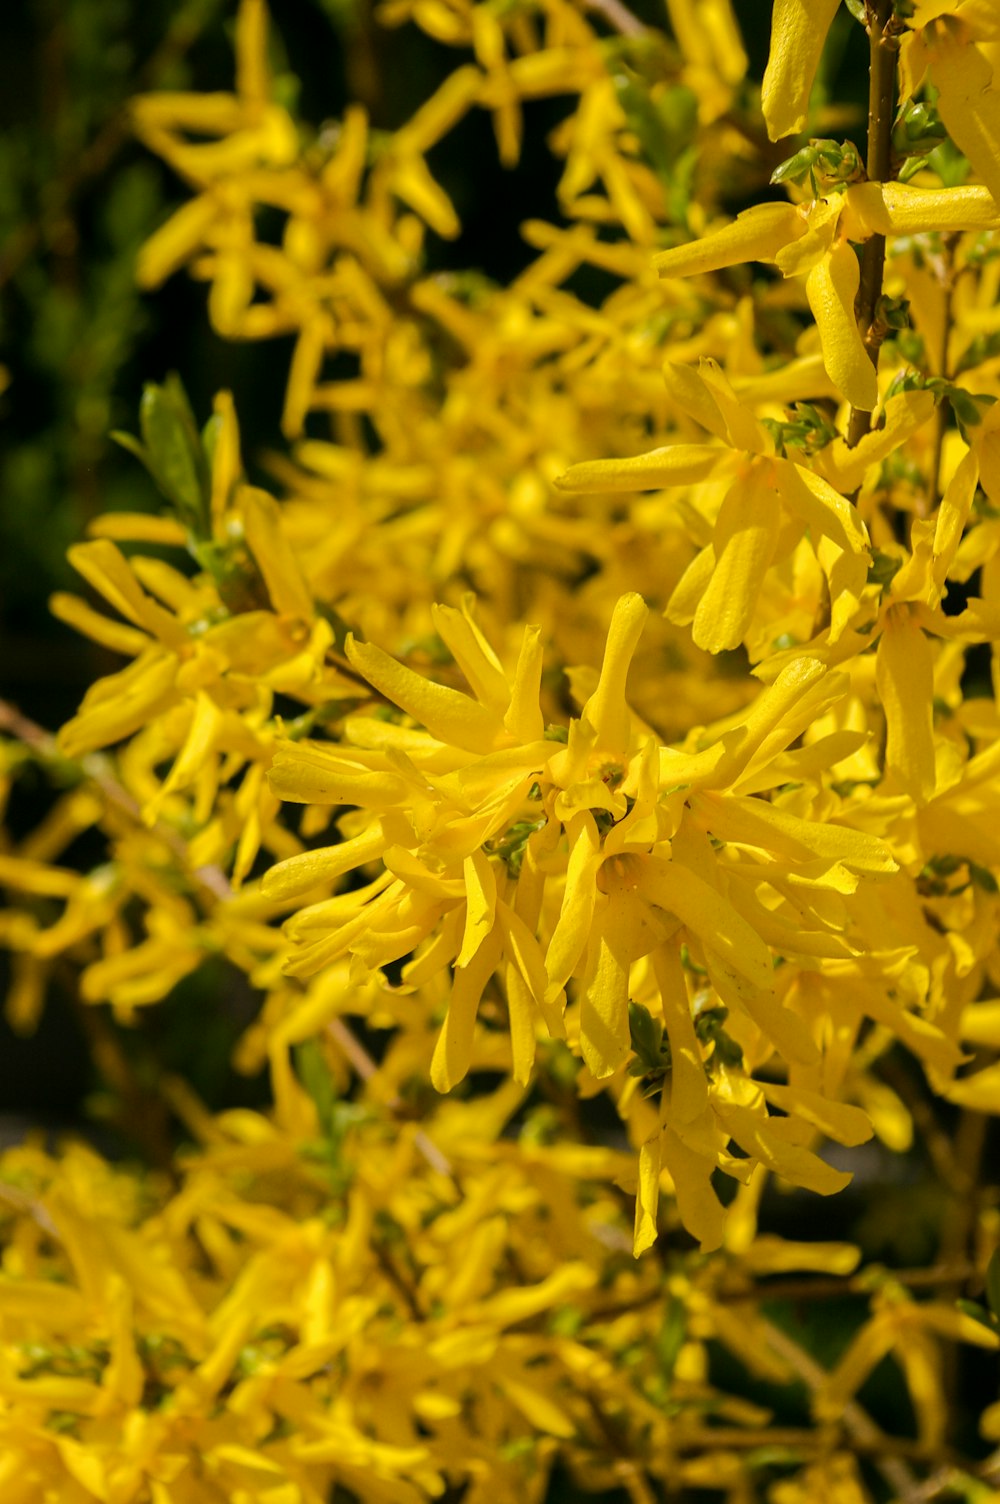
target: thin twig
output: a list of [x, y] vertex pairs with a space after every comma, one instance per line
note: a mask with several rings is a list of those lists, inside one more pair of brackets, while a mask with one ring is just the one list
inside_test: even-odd
[[47, 1235], [55, 1241], [61, 1241], [58, 1230], [48, 1211], [42, 1202], [20, 1188], [5, 1182], [0, 1182], [0, 1202], [19, 1214], [30, 1216]]
[[645, 35], [649, 28], [619, 0], [586, 0], [588, 9], [601, 15], [613, 29], [622, 35], [636, 37]]
[[[326, 1026], [327, 1035], [341, 1051], [363, 1081], [367, 1084], [377, 1073], [378, 1067], [361, 1043], [340, 1017], [333, 1017]], [[431, 1168], [445, 1177], [454, 1178], [454, 1171], [450, 1161], [422, 1129], [417, 1129], [413, 1136], [414, 1144]], [[390, 1112], [398, 1115], [404, 1105], [396, 1095], [383, 1103]]]
[[[870, 80], [866, 171], [869, 181], [880, 183], [889, 181], [892, 171], [891, 142], [898, 40], [893, 23], [893, 0], [869, 0]], [[886, 332], [885, 326], [876, 316], [882, 291], [886, 243], [885, 236], [875, 233], [864, 242], [855, 312], [865, 347], [873, 366], [877, 369], [879, 350]], [[872, 412], [851, 408], [847, 442], [852, 448], [870, 431]]]
[[[896, 1495], [903, 1495], [917, 1487], [917, 1481], [907, 1463], [896, 1454], [895, 1440], [885, 1435], [855, 1399], [845, 1403], [840, 1419], [842, 1426], [852, 1439], [872, 1455], [875, 1464]], [[766, 1340], [774, 1352], [785, 1360], [812, 1393], [816, 1394], [826, 1386], [829, 1375], [816, 1361], [785, 1332], [766, 1319], [763, 1323]]]

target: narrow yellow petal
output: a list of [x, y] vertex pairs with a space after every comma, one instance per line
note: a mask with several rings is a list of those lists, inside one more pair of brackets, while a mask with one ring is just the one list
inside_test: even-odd
[[435, 1047], [430, 1070], [431, 1081], [438, 1092], [446, 1093], [465, 1077], [471, 1063], [476, 1014], [482, 993], [499, 960], [501, 943], [499, 932], [495, 931], [482, 946], [469, 965], [455, 973], [447, 1014]]
[[493, 749], [499, 729], [496, 717], [472, 698], [458, 691], [431, 682], [406, 667], [376, 646], [358, 642], [348, 636], [346, 651], [351, 665], [371, 684], [394, 703], [403, 709], [440, 741], [472, 752], [486, 752]]
[[738, 973], [760, 989], [767, 989], [773, 984], [773, 971], [770, 953], [762, 940], [722, 894], [680, 863], [650, 856], [644, 863], [641, 892], [648, 901], [672, 913], [692, 932], [730, 963]]
[[945, 491], [936, 517], [933, 545], [933, 580], [940, 597], [945, 589], [948, 575], [958, 550], [974, 499], [979, 471], [979, 467], [975, 454], [969, 453], [963, 458]]
[[544, 658], [540, 627], [526, 624], [515, 670], [509, 705], [504, 718], [504, 728], [520, 743], [530, 743], [540, 740], [544, 733], [544, 720], [540, 705], [541, 678]]
[[901, 236], [933, 232], [951, 233], [995, 228], [1000, 222], [1000, 205], [989, 188], [976, 183], [938, 189], [930, 189], [904, 183], [863, 183], [848, 188], [846, 216], [842, 222], [847, 238], [861, 240], [872, 234]]
[[850, 1183], [851, 1175], [837, 1170], [795, 1141], [797, 1126], [790, 1118], [772, 1118], [732, 1102], [717, 1100], [713, 1105], [722, 1122], [743, 1150], [775, 1173], [798, 1185], [822, 1195], [834, 1194]]
[[808, 224], [796, 208], [788, 204], [766, 203], [744, 210], [733, 222], [695, 241], [657, 253], [653, 258], [653, 264], [662, 277], [683, 277], [706, 273], [750, 261], [773, 262], [781, 248], [805, 234]]
[[693, 635], [696, 645], [713, 654], [740, 646], [749, 628], [764, 578], [774, 556], [782, 520], [773, 464], [755, 464], [748, 474], [735, 482], [723, 500], [713, 535], [715, 568], [694, 614]]
[[807, 297], [818, 328], [825, 366], [831, 378], [846, 401], [860, 411], [871, 412], [878, 401], [878, 385], [875, 369], [864, 346], [855, 318], [854, 306], [860, 279], [859, 263], [849, 243], [841, 240], [813, 266], [806, 278]]
[[877, 650], [876, 661], [876, 685], [887, 722], [886, 766], [906, 792], [921, 803], [933, 796], [936, 782], [933, 724], [933, 659], [930, 643], [906, 604], [889, 609]]
[[839, 6], [839, 0], [775, 0], [772, 17], [770, 50], [762, 87], [762, 106], [769, 137], [773, 141], [803, 130], [806, 122], [810, 94], [828, 31]]
[[122, 615], [171, 647], [180, 647], [189, 643], [188, 633], [179, 621], [144, 592], [127, 560], [113, 542], [102, 538], [72, 546], [66, 554], [72, 566]]
[[277, 502], [265, 492], [253, 487], [242, 487], [239, 493], [239, 504], [243, 515], [247, 542], [265, 582], [275, 612], [310, 620], [313, 615], [313, 604], [309, 589], [290, 545]]
[[112, 651], [130, 656], [136, 656], [150, 645], [150, 638], [146, 633], [138, 629], [113, 620], [96, 611], [81, 598], [65, 592], [58, 592], [50, 598], [49, 608], [54, 616], [79, 632]]
[[639, 1156], [639, 1167], [635, 1214], [633, 1253], [636, 1259], [657, 1240], [657, 1217], [661, 1160], [660, 1135], [658, 1131], [652, 1138], [641, 1145]]
[[832, 1101], [813, 1091], [764, 1081], [760, 1084], [766, 1099], [791, 1116], [803, 1119], [837, 1142], [853, 1148], [871, 1139], [873, 1130], [866, 1113], [849, 1104]]
[[463, 602], [462, 610], [436, 604], [431, 606], [431, 617], [436, 630], [448, 648], [480, 703], [491, 709], [500, 717], [504, 716], [509, 705], [510, 693], [501, 665], [495, 653], [472, 618], [469, 599]]
[[461, 949], [455, 964], [459, 968], [467, 966], [493, 929], [496, 915], [497, 892], [496, 875], [492, 864], [483, 851], [477, 850], [464, 859], [463, 874], [467, 902], [465, 928]]
[[613, 900], [609, 900], [596, 942], [583, 993], [580, 1021], [580, 1041], [583, 1058], [595, 1079], [604, 1079], [620, 1067], [628, 1057], [630, 1045], [628, 1002], [629, 963], [627, 953], [617, 940]]
[[412, 793], [404, 778], [393, 772], [369, 769], [318, 744], [292, 742], [278, 744], [268, 776], [269, 783], [279, 798], [294, 803], [344, 804], [379, 808], [405, 803]]
[[237, 19], [235, 44], [236, 58], [236, 84], [239, 95], [249, 102], [264, 104], [270, 97], [270, 83], [267, 59], [267, 11], [263, 0], [241, 0]]
[[692, 1149], [669, 1126], [661, 1133], [661, 1150], [662, 1160], [673, 1182], [679, 1215], [685, 1227], [699, 1241], [702, 1253], [719, 1249], [723, 1241], [726, 1213], [715, 1192], [711, 1178], [716, 1166], [712, 1160]]
[[648, 615], [648, 608], [639, 594], [631, 593], [621, 597], [616, 604], [609, 629], [598, 686], [584, 705], [582, 714], [597, 734], [597, 746], [602, 750], [625, 752], [628, 747], [631, 729], [631, 716], [625, 696], [628, 671]]
[[305, 852], [274, 865], [263, 877], [262, 890], [268, 898], [280, 900], [307, 893], [316, 886], [330, 881], [379, 857], [389, 843], [381, 822], [376, 822], [368, 831], [336, 846]]
[[659, 946], [653, 953], [653, 964], [659, 990], [663, 1020], [669, 1042], [672, 1064], [670, 1083], [670, 1120], [676, 1124], [694, 1121], [703, 1113], [708, 1101], [708, 1087], [700, 1048], [695, 1031], [684, 973], [677, 944]]
[[724, 454], [703, 445], [671, 445], [640, 455], [626, 458], [586, 461], [572, 466], [554, 481], [558, 489], [586, 492], [628, 492], [690, 485], [708, 479], [724, 460]]
[[968, 158], [994, 198], [1000, 199], [1000, 91], [993, 86], [993, 69], [981, 50], [947, 28], [941, 28], [928, 48], [931, 77], [939, 92], [938, 109], [953, 141]]
[[695, 793], [690, 798], [691, 808], [709, 831], [717, 838], [799, 861], [808, 861], [818, 857], [841, 863], [848, 869], [874, 877], [893, 873], [897, 868], [890, 847], [880, 838], [830, 820], [810, 821], [799, 818], [762, 799], [737, 797], [720, 798], [709, 793]]
[[143, 820], [150, 825], [154, 824], [165, 801], [173, 792], [187, 786], [198, 776], [212, 752], [221, 723], [221, 713], [208, 695], [200, 691], [195, 698], [187, 735], [167, 777], [156, 794], [143, 807]]

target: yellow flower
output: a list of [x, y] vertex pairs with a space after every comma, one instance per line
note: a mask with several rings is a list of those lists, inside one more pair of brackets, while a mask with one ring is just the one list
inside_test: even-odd
[[852, 504], [809, 468], [775, 453], [773, 440], [748, 407], [739, 402], [715, 361], [703, 361], [698, 372], [671, 364], [664, 368], [668, 389], [676, 404], [726, 446], [673, 444], [629, 459], [590, 461], [572, 467], [557, 483], [569, 489], [596, 492], [725, 484], [726, 488], [713, 523], [711, 543], [701, 550], [677, 586], [667, 609], [673, 622], [692, 622], [694, 642], [712, 653], [737, 647], [747, 634], [766, 575], [776, 559], [788, 555], [807, 531], [826, 578], [831, 600], [830, 641], [836, 641], [856, 609], [865, 581], [869, 559], [866, 532]]

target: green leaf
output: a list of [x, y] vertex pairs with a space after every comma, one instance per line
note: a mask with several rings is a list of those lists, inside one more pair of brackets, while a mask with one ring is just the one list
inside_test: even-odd
[[303, 1087], [315, 1105], [322, 1134], [328, 1139], [334, 1136], [337, 1095], [332, 1077], [321, 1048], [315, 1039], [309, 1039], [294, 1046], [293, 1056], [297, 1075]]
[[992, 1254], [987, 1267], [985, 1282], [985, 1290], [987, 1302], [994, 1317], [1000, 1318], [1000, 1248], [996, 1248]]
[[995, 1332], [997, 1325], [997, 1317], [976, 1302], [960, 1299], [955, 1302], [956, 1309], [990, 1330]]
[[642, 1004], [630, 1000], [628, 1006], [630, 1034], [633, 1049], [646, 1069], [653, 1070], [662, 1068], [663, 1027]]
[[162, 492], [175, 507], [180, 518], [197, 538], [210, 537], [209, 511], [210, 479], [208, 464], [193, 413], [180, 379], [173, 373], [162, 386], [150, 382], [144, 388], [139, 415], [145, 455], [140, 455]]

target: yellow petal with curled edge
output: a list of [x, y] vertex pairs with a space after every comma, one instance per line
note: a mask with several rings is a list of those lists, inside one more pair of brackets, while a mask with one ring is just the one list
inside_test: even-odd
[[751, 261], [773, 263], [778, 253], [783, 247], [807, 232], [807, 221], [793, 205], [767, 202], [745, 210], [731, 223], [692, 242], [657, 253], [652, 263], [662, 277], [681, 277], [702, 274]]
[[806, 122], [810, 94], [828, 31], [839, 6], [839, 0], [775, 0], [772, 18], [770, 50], [762, 86], [762, 106], [769, 138], [774, 141], [802, 130]]
[[406, 802], [413, 790], [396, 772], [371, 769], [319, 746], [292, 742], [278, 744], [268, 776], [271, 788], [278, 797], [289, 802], [312, 804], [352, 805], [380, 808]]
[[699, 1153], [682, 1140], [669, 1126], [662, 1130], [660, 1143], [661, 1159], [673, 1182], [678, 1212], [685, 1228], [699, 1240], [701, 1252], [710, 1252], [721, 1247], [725, 1229], [726, 1213], [714, 1190], [711, 1177], [716, 1167], [713, 1159]]
[[690, 807], [704, 827], [716, 838], [795, 860], [808, 861], [818, 857], [842, 863], [847, 868], [870, 876], [887, 875], [898, 870], [890, 846], [880, 838], [830, 820], [812, 821], [802, 819], [764, 800], [732, 796], [724, 799], [710, 793], [694, 793], [689, 800]]
[[967, 184], [949, 188], [931, 189], [900, 183], [863, 183], [848, 188], [842, 230], [847, 239], [862, 240], [873, 234], [904, 236], [937, 231], [947, 233], [995, 228], [1000, 222], [1000, 206], [990, 189], [978, 184]]
[[73, 758], [129, 737], [177, 699], [175, 687], [179, 663], [175, 655], [157, 646], [143, 653], [125, 669], [97, 682], [86, 694], [79, 713], [61, 728], [57, 737], [59, 749], [66, 757]]
[[[889, 398], [884, 407], [882, 426], [866, 435], [851, 449], [843, 438], [836, 438], [817, 458], [817, 466], [829, 485], [846, 496], [859, 488], [871, 467], [902, 447], [911, 435], [931, 419], [935, 409], [934, 395], [928, 391], [906, 391]], [[855, 513], [855, 527], [864, 541], [863, 528]], [[802, 479], [808, 481], [808, 473], [801, 467]], [[840, 496], [841, 505], [846, 508], [849, 504]]]
[[305, 852], [282, 861], [265, 873], [261, 884], [264, 894], [269, 898], [278, 900], [306, 893], [320, 884], [328, 882], [379, 857], [390, 842], [381, 823], [377, 821], [367, 831], [338, 845]]
[[466, 1076], [471, 1062], [476, 1015], [481, 996], [500, 959], [502, 938], [495, 929], [467, 966], [455, 972], [447, 1013], [435, 1046], [430, 1069], [431, 1080], [437, 1092], [446, 1093]]
[[67, 592], [57, 592], [50, 597], [49, 608], [53, 615], [77, 631], [112, 651], [131, 657], [137, 655], [150, 645], [150, 638], [145, 632], [107, 617], [95, 610], [81, 598]]
[[773, 465], [755, 464], [745, 476], [736, 480], [725, 496], [716, 523], [713, 538], [715, 568], [693, 616], [693, 637], [696, 645], [713, 654], [740, 646], [755, 612], [758, 596], [777, 544], [782, 518]]
[[546, 951], [546, 971], [549, 979], [548, 996], [551, 1000], [560, 993], [579, 961], [589, 937], [597, 895], [596, 876], [601, 860], [600, 839], [595, 822], [589, 811], [584, 811], [574, 817], [567, 830], [569, 857], [560, 915]]
[[211, 195], [204, 194], [186, 203], [158, 230], [143, 244], [137, 257], [135, 275], [138, 286], [143, 289], [155, 289], [203, 246], [206, 238], [219, 213], [218, 201]]
[[933, 729], [933, 659], [930, 643], [906, 604], [890, 608], [876, 653], [876, 686], [887, 722], [886, 766], [906, 792], [921, 803], [933, 796], [936, 780]]
[[249, 485], [240, 489], [239, 503], [243, 516], [247, 543], [265, 582], [273, 608], [278, 613], [309, 619], [313, 616], [312, 597], [291, 547], [278, 504], [269, 494]]
[[829, 1100], [818, 1093], [807, 1089], [763, 1081], [759, 1083], [767, 1100], [790, 1116], [802, 1119], [836, 1141], [847, 1146], [854, 1147], [871, 1140], [873, 1130], [867, 1114], [858, 1107]]
[[994, 1064], [950, 1084], [942, 1093], [950, 1101], [972, 1111], [996, 1115], [1000, 1114], [1000, 1064]]
[[722, 894], [680, 863], [649, 856], [644, 860], [640, 892], [647, 901], [674, 914], [684, 926], [715, 951], [756, 988], [767, 990], [773, 983], [773, 971], [770, 953], [762, 940]]
[[961, 461], [945, 491], [936, 517], [933, 544], [932, 577], [939, 599], [944, 592], [948, 574], [956, 556], [971, 509], [979, 476], [979, 465], [976, 455], [969, 453]]
[[540, 706], [541, 679], [544, 657], [540, 627], [526, 624], [523, 634], [521, 647], [515, 669], [508, 707], [504, 716], [504, 727], [519, 743], [530, 743], [542, 739], [544, 732], [544, 720]]
[[472, 616], [473, 596], [467, 595], [463, 600], [461, 610], [437, 604], [431, 606], [431, 618], [436, 630], [448, 648], [478, 700], [501, 717], [506, 713], [510, 698], [510, 691], [498, 658]]
[[843, 1189], [852, 1178], [849, 1173], [838, 1171], [794, 1140], [799, 1128], [790, 1118], [772, 1118], [736, 1103], [717, 1100], [713, 1104], [715, 1111], [735, 1141], [746, 1153], [777, 1174], [793, 1183], [822, 1195], [829, 1195]]
[[66, 553], [70, 563], [121, 615], [173, 648], [180, 648], [189, 642], [187, 630], [176, 618], [146, 594], [125, 557], [111, 540], [101, 538], [72, 546]]
[[352, 666], [371, 684], [395, 704], [403, 709], [440, 741], [472, 752], [486, 752], [494, 749], [500, 728], [495, 716], [471, 697], [423, 678], [374, 645], [358, 642], [350, 635], [346, 644], [346, 654]]
[[993, 87], [993, 68], [981, 50], [947, 28], [939, 28], [927, 48], [932, 80], [939, 92], [937, 107], [953, 141], [969, 159], [975, 171], [995, 198], [1000, 199], [1000, 91]]
[[659, 991], [663, 1021], [669, 1043], [672, 1063], [669, 1102], [670, 1120], [676, 1123], [693, 1121], [703, 1113], [708, 1101], [708, 1090], [701, 1050], [695, 1032], [685, 977], [678, 946], [676, 942], [660, 946], [653, 952], [652, 961]]
[[466, 921], [461, 949], [455, 964], [459, 968], [467, 966], [493, 929], [496, 915], [497, 892], [496, 877], [492, 864], [483, 851], [479, 850], [467, 855], [463, 864], [463, 876], [466, 895]]
[[637, 1258], [656, 1241], [661, 1161], [661, 1137], [659, 1132], [640, 1146], [638, 1180], [635, 1211], [633, 1254]]
[[860, 278], [858, 261], [849, 243], [840, 240], [810, 270], [806, 279], [807, 296], [818, 330], [826, 370], [844, 399], [855, 408], [870, 413], [878, 401], [878, 385], [875, 369], [867, 353], [856, 322], [854, 309]]
[[631, 731], [631, 716], [625, 697], [626, 682], [630, 664], [648, 616], [648, 608], [639, 594], [630, 593], [618, 598], [610, 623], [598, 686], [583, 707], [582, 714], [597, 734], [596, 746], [602, 751], [626, 752]]
[[502, 901], [497, 903], [497, 915], [504, 937], [507, 960], [504, 973], [512, 1051], [512, 1074], [515, 1081], [522, 1085], [528, 1084], [534, 1062], [536, 1045], [536, 1022], [540, 1001], [544, 1001], [546, 981], [544, 962], [538, 942], [517, 915]]
[[196, 696], [186, 738], [167, 777], [157, 792], [144, 806], [142, 812], [144, 822], [150, 826], [155, 824], [163, 804], [173, 792], [190, 784], [198, 775], [212, 751], [222, 720], [221, 713], [208, 695], [200, 691]]
[[610, 1075], [623, 1064], [629, 1054], [630, 1036], [628, 1013], [628, 989], [630, 968], [628, 936], [624, 934], [614, 900], [608, 899], [600, 923], [583, 993], [580, 1020], [580, 1040], [582, 1057], [596, 1080]]
[[586, 461], [572, 466], [554, 481], [558, 489], [585, 492], [624, 492], [657, 489], [696, 484], [709, 478], [728, 458], [724, 451], [714, 450], [704, 445], [670, 445], [644, 454], [626, 458]]
[[994, 404], [983, 416], [981, 423], [974, 429], [972, 437], [973, 449], [979, 460], [979, 480], [987, 496], [996, 508], [1000, 503], [1000, 406]]

